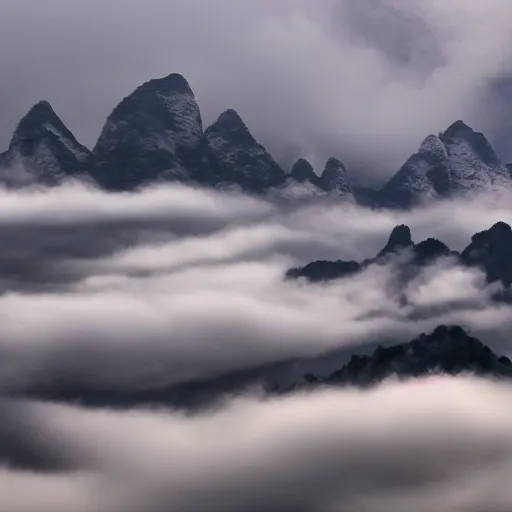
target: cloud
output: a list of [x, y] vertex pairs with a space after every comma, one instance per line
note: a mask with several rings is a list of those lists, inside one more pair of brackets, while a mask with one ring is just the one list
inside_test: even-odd
[[252, 130], [285, 166], [300, 155], [311, 159], [319, 171], [327, 156], [336, 156], [349, 165], [355, 181], [380, 183], [400, 166], [428, 133], [441, 131], [460, 117], [479, 130], [488, 131], [498, 140], [499, 127], [507, 125], [499, 110], [509, 93], [494, 86], [510, 74], [510, 32], [506, 23], [512, 7], [503, 0], [465, 1], [410, 0], [361, 1], [341, 0], [284, 0], [279, 2], [248, 0], [243, 2], [194, 0], [151, 0], [143, 4], [118, 0], [90, 1], [78, 7], [62, 0], [48, 0], [43, 6], [31, 0], [8, 0], [3, 6], [0, 34], [4, 78], [0, 87], [0, 109], [3, 113], [0, 129], [0, 140], [5, 146], [17, 121], [36, 100], [48, 98], [79, 138], [90, 146], [94, 144], [106, 116], [118, 101], [145, 80], [181, 71], [188, 78], [200, 102], [206, 124], [227, 107], [237, 108]]
[[384, 245], [392, 227], [403, 222], [410, 224], [416, 242], [434, 235], [458, 250], [466, 245], [474, 232], [491, 226], [495, 221], [508, 219], [509, 196], [490, 202], [483, 198], [442, 203], [404, 213], [364, 209], [355, 205], [321, 200], [284, 206], [235, 194], [192, 189], [176, 185], [129, 194], [113, 195], [74, 184], [50, 190], [5, 191], [0, 194], [0, 235], [4, 241], [0, 271], [0, 322], [2, 326], [0, 380], [3, 386], [18, 387], [65, 383], [101, 389], [127, 390], [162, 387], [290, 359], [316, 357], [327, 351], [407, 340], [442, 323], [458, 323], [470, 328], [501, 353], [511, 351], [506, 333], [510, 326], [510, 310], [489, 300], [494, 288], [487, 285], [481, 271], [458, 268], [448, 259], [413, 276], [405, 288], [398, 285], [399, 265], [374, 266], [350, 279], [321, 286], [283, 280], [287, 268], [316, 259], [362, 259], [374, 256]]
[[[250, 512], [262, 509], [309, 512], [334, 512], [362, 510], [366, 512], [449, 510], [453, 512], [505, 512], [512, 500], [508, 483], [512, 467], [512, 446], [509, 433], [512, 425], [510, 385], [464, 378], [431, 378], [401, 384], [390, 382], [372, 391], [330, 390], [265, 401], [252, 396], [240, 397], [215, 411], [189, 416], [170, 411], [143, 409], [129, 411], [91, 410], [33, 402], [12, 403], [10, 414], [30, 419], [30, 429], [39, 434], [39, 448], [69, 460], [72, 471], [48, 473], [5, 467], [0, 473], [0, 505], [13, 512], [58, 512], [72, 509], [82, 512], [158, 512], [169, 509], [194, 512]], [[20, 429], [5, 440], [26, 439], [26, 429]]]

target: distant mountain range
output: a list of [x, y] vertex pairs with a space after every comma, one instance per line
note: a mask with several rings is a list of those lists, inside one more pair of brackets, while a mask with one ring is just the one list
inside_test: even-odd
[[215, 122], [204, 130], [199, 106], [186, 79], [177, 73], [166, 77], [146, 82], [121, 101], [109, 116], [92, 151], [80, 144], [46, 101], [38, 102], [18, 124], [7, 151], [0, 155], [0, 181], [15, 188], [34, 182], [50, 186], [55, 185], [70, 177], [92, 181], [108, 191], [132, 191], [149, 184], [175, 181], [217, 188], [238, 187], [251, 194], [277, 193], [286, 196], [289, 191], [301, 186], [311, 195], [327, 195], [368, 205], [404, 208], [429, 200], [482, 191], [512, 189], [512, 165], [504, 165], [498, 158], [486, 138], [460, 121], [456, 121], [443, 134], [427, 136], [417, 151], [379, 191], [352, 187], [346, 167], [336, 158], [329, 158], [320, 173], [315, 172], [310, 163], [301, 158], [286, 172], [253, 136], [235, 110], [224, 111]]
[[412, 239], [410, 228], [405, 225], [396, 226], [392, 231], [386, 245], [375, 257], [361, 262], [340, 260], [334, 261], [321, 260], [312, 262], [302, 267], [292, 268], [287, 272], [286, 277], [290, 279], [304, 278], [311, 282], [318, 282], [338, 279], [352, 275], [363, 270], [371, 265], [378, 265], [387, 264], [399, 255], [405, 253], [409, 255], [409, 259], [401, 262], [398, 270], [397, 279], [408, 280], [414, 276], [414, 268], [419, 269], [443, 257], [451, 257], [463, 266], [479, 268], [484, 272], [489, 283], [499, 282], [502, 286], [495, 298], [504, 301], [512, 301], [512, 227], [504, 222], [498, 222], [489, 229], [478, 233], [472, 236], [470, 244], [460, 253], [452, 250], [441, 241], [431, 238], [415, 244]]

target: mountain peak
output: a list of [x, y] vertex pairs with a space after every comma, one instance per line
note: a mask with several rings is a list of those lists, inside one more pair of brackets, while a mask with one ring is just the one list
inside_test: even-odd
[[69, 176], [83, 175], [90, 158], [90, 151], [78, 142], [56, 113], [48, 101], [38, 101], [19, 122], [10, 141], [7, 152], [3, 155], [3, 161], [8, 165], [19, 165], [31, 176], [30, 180], [47, 185], [56, 185]]
[[347, 172], [345, 166], [337, 159], [331, 156], [327, 161], [320, 179], [322, 188], [328, 192], [333, 192], [341, 196], [352, 196], [352, 190], [349, 181]]
[[[476, 338], [472, 337], [460, 326], [442, 326], [438, 327], [430, 334], [422, 334], [410, 342], [387, 347], [378, 347], [372, 355], [358, 356], [353, 356], [348, 364], [335, 372], [326, 379], [326, 383], [344, 385], [368, 385], [375, 384], [394, 375], [400, 378], [407, 378], [439, 374], [456, 375], [461, 373], [470, 372], [479, 375], [492, 375], [512, 378], [512, 363], [507, 357], [498, 357], [491, 349]], [[319, 380], [313, 383], [318, 384]]]
[[70, 135], [69, 131], [64, 125], [48, 101], [40, 101], [31, 108], [20, 121], [16, 128], [10, 143], [10, 149], [19, 149], [22, 153], [26, 153], [27, 146], [32, 144], [28, 144], [41, 137], [47, 130], [50, 125], [61, 132], [66, 132], [66, 135]]
[[455, 137], [474, 132], [475, 131], [461, 120], [458, 120], [448, 127], [448, 129], [442, 134], [446, 137], [454, 138]]
[[386, 245], [381, 251], [378, 256], [382, 256], [386, 254], [393, 253], [406, 248], [413, 246], [414, 244], [412, 240], [411, 231], [408, 225], [397, 225], [392, 231], [389, 237], [388, 241]]
[[271, 188], [282, 185], [286, 178], [285, 174], [279, 166], [267, 152], [263, 146], [257, 142], [237, 112], [233, 109], [228, 109], [221, 114], [216, 121], [205, 130], [206, 154], [209, 165], [207, 179], [202, 181], [223, 185], [236, 185], [247, 191], [261, 193]]
[[232, 109], [228, 109], [222, 112], [213, 125], [224, 130], [229, 131], [242, 131], [251, 134], [247, 126], [244, 122], [241, 117], [236, 110]]
[[156, 87], [162, 86], [166, 88], [171, 88], [177, 91], [177, 92], [193, 94], [193, 92], [188, 82], [183, 75], [176, 73], [172, 73], [164, 77], [147, 82], [148, 85], [152, 85]]
[[164, 77], [151, 80], [139, 86], [119, 103], [108, 117], [94, 150], [96, 180], [107, 189], [118, 190], [129, 190], [153, 181], [167, 181], [186, 180], [190, 177], [187, 173], [188, 169], [197, 167], [197, 152], [203, 137], [202, 120], [198, 104], [188, 83], [182, 75], [174, 73]]
[[290, 177], [297, 181], [301, 183], [308, 181], [314, 180], [318, 179], [311, 164], [307, 160], [303, 158], [299, 158], [295, 163], [292, 168], [290, 173]]

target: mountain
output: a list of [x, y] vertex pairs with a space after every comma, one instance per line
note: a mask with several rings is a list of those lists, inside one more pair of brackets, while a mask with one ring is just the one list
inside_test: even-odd
[[420, 268], [428, 265], [440, 258], [447, 257], [453, 257], [462, 265], [481, 269], [485, 274], [489, 283], [500, 282], [504, 289], [496, 293], [494, 299], [512, 302], [512, 228], [504, 222], [498, 222], [489, 229], [476, 234], [472, 237], [471, 242], [460, 254], [454, 251], [437, 239], [429, 238], [416, 244], [412, 240], [410, 229], [407, 225], [396, 226], [392, 231], [386, 245], [375, 257], [360, 262], [339, 260], [335, 261], [320, 260], [309, 263], [304, 266], [289, 269], [286, 274], [286, 279], [293, 279], [304, 278], [311, 282], [319, 282], [343, 278], [357, 273], [374, 264], [384, 264], [388, 262], [398, 254], [406, 251], [410, 253], [407, 261], [401, 261], [400, 267], [397, 271], [397, 278], [410, 279], [415, 273], [411, 271], [412, 267]]
[[342, 198], [353, 198], [353, 193], [345, 166], [338, 160], [331, 157], [327, 161], [324, 169], [320, 177], [320, 187], [332, 195]]
[[361, 262], [340, 260], [332, 261], [320, 260], [309, 263], [304, 266], [289, 269], [286, 274], [286, 279], [295, 279], [304, 278], [311, 282], [329, 281], [346, 277], [357, 273], [374, 264], [384, 264], [388, 262], [399, 253], [408, 250], [410, 258], [401, 264], [401, 273], [411, 279], [414, 274], [410, 272], [412, 266], [421, 267], [427, 265], [442, 257], [458, 255], [437, 239], [429, 238], [416, 244], [412, 241], [410, 227], [403, 225], [398, 225], [392, 231], [386, 245], [374, 258], [367, 259]]
[[143, 84], [120, 102], [108, 117], [93, 151], [94, 166], [90, 169], [99, 184], [109, 190], [132, 190], [142, 185], [163, 181], [188, 181], [191, 175], [200, 164], [200, 149], [203, 137], [202, 121], [199, 107], [193, 92], [185, 78], [178, 74], [171, 74], [164, 78], [151, 80]]
[[379, 253], [377, 257], [381, 258], [389, 254], [393, 254], [405, 249], [409, 248], [414, 246], [414, 244], [409, 226], [403, 225], [397, 225], [392, 231], [390, 235], [387, 243], [383, 249]]
[[289, 177], [293, 180], [299, 183], [310, 183], [320, 188], [320, 178], [315, 172], [311, 164], [306, 160], [300, 157], [295, 163], [292, 168]]
[[[387, 378], [396, 377], [403, 379], [420, 377], [434, 374], [445, 375], [471, 374], [507, 379], [512, 377], [512, 363], [508, 357], [496, 355], [492, 350], [458, 326], [439, 326], [429, 335], [422, 334], [410, 342], [392, 345], [392, 340], [385, 346], [370, 345], [351, 353], [344, 349], [307, 359], [281, 361], [234, 371], [208, 379], [188, 381], [165, 386], [148, 383], [144, 389], [105, 388], [100, 385], [81, 381], [80, 376], [55, 379], [45, 385], [9, 391], [10, 395], [64, 403], [79, 403], [83, 406], [132, 408], [144, 404], [160, 405], [193, 409], [210, 405], [227, 396], [255, 389], [272, 395], [286, 393], [319, 386], [352, 386], [365, 387], [377, 384]], [[376, 346], [373, 352], [368, 348]]]
[[4, 170], [0, 172], [0, 181], [12, 186], [28, 184], [34, 182], [47, 185], [56, 185], [66, 177], [81, 176], [87, 169], [91, 154], [89, 150], [78, 142], [70, 131], [61, 120], [47, 101], [41, 101], [31, 108], [27, 114], [22, 118], [14, 132], [7, 151], [0, 156], [0, 165]]
[[247, 192], [295, 199], [322, 196], [358, 201], [361, 205], [406, 208], [422, 202], [476, 192], [512, 189], [512, 164], [503, 165], [486, 138], [459, 120], [454, 123], [443, 133], [427, 136], [418, 149], [380, 190], [352, 186], [345, 166], [335, 158], [328, 159], [319, 176], [308, 161], [301, 158], [294, 164], [290, 173], [285, 173], [263, 146], [257, 141], [237, 112], [232, 109], [226, 110], [204, 131], [199, 105], [187, 80], [181, 74], [173, 74], [143, 83], [117, 105], [107, 119], [92, 153], [78, 142], [47, 102], [37, 103], [18, 124], [7, 151], [0, 155], [0, 182], [18, 186], [35, 181], [52, 186], [71, 176], [92, 178], [104, 189], [114, 191], [131, 191], [141, 186], [168, 181], [177, 181], [218, 188], [236, 186]]
[[394, 376], [401, 379], [434, 375], [456, 375], [469, 373], [474, 375], [507, 378], [512, 378], [512, 363], [507, 356], [500, 357], [478, 339], [471, 336], [459, 326], [439, 326], [430, 335], [422, 334], [410, 342], [387, 347], [379, 347], [370, 355], [353, 356], [347, 364], [326, 378], [319, 378], [311, 374], [306, 374], [301, 384], [309, 386], [322, 384], [340, 386], [367, 386], [376, 384]]
[[216, 186], [236, 185], [249, 192], [262, 193], [270, 188], [282, 185], [286, 178], [285, 173], [268, 153], [262, 145], [257, 142], [241, 118], [235, 110], [229, 109], [222, 113], [216, 121], [205, 130], [203, 149], [207, 164], [197, 181]]
[[511, 226], [503, 222], [498, 222], [488, 230], [477, 233], [472, 237], [471, 242], [462, 252], [460, 258], [463, 263], [469, 266], [477, 266], [483, 270], [487, 277], [487, 281], [491, 283], [500, 282], [505, 288], [501, 298], [508, 301], [512, 300], [512, 292], [509, 287], [512, 283], [512, 231]]
[[405, 208], [430, 200], [444, 198], [456, 195], [497, 190], [504, 187], [512, 190], [512, 180], [508, 167], [501, 163], [490, 144], [482, 133], [476, 132], [460, 120], [454, 123], [443, 133], [438, 136], [432, 135], [427, 136], [416, 153], [412, 155], [400, 169], [384, 186], [378, 194], [378, 201], [385, 206]]

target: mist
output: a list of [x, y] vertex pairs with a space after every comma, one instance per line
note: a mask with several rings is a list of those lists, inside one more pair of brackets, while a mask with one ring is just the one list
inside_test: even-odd
[[230, 372], [285, 360], [320, 356], [330, 350], [353, 349], [378, 343], [403, 342], [442, 323], [462, 324], [502, 353], [509, 353], [510, 307], [492, 301], [498, 285], [488, 285], [481, 270], [462, 268], [448, 258], [422, 270], [404, 286], [397, 277], [402, 260], [373, 266], [346, 280], [314, 285], [283, 279], [288, 268], [318, 259], [363, 260], [380, 252], [395, 224], [408, 223], [417, 242], [432, 236], [459, 250], [469, 243], [471, 235], [501, 220], [509, 220], [510, 197], [505, 195], [498, 201], [482, 197], [436, 204], [403, 213], [363, 208], [350, 203], [317, 200], [288, 204], [251, 198], [232, 192], [215, 192], [175, 185], [147, 189], [135, 194], [109, 194], [76, 183], [57, 188], [0, 192], [0, 240], [3, 246], [0, 275], [0, 321], [2, 325], [0, 380], [5, 389], [16, 389], [69, 379], [101, 389], [152, 388], [219, 376]]
[[[10, 401], [3, 403], [2, 442], [0, 449], [11, 456], [11, 466], [0, 470], [0, 492], [2, 507], [13, 512], [67, 512], [70, 508], [80, 512], [158, 512], [171, 509], [183, 512], [232, 512], [265, 510], [331, 512], [352, 511], [379, 512], [449, 510], [455, 512], [505, 512], [512, 499], [508, 482], [512, 465], [510, 385], [472, 379], [435, 377], [398, 384], [390, 381], [373, 391], [330, 390], [265, 401], [251, 394], [229, 402], [217, 410], [190, 416], [171, 411], [142, 409], [132, 411], [86, 410], [70, 406]], [[20, 441], [31, 448], [30, 456], [35, 460], [40, 453], [53, 455], [55, 465], [52, 470], [27, 470], [31, 460], [26, 453], [22, 465], [14, 447]], [[20, 427], [13, 433], [4, 427], [14, 422]]]
[[507, 21], [512, 13], [510, 3], [500, 0], [442, 2], [435, 0], [325, 0], [247, 1], [151, 0], [143, 4], [93, 0], [79, 6], [62, 0], [49, 0], [42, 4], [33, 0], [5, 0], [0, 21], [0, 55], [3, 79], [0, 85], [0, 146], [6, 147], [17, 122], [36, 101], [48, 99], [81, 142], [92, 148], [104, 121], [116, 104], [142, 82], [177, 71], [187, 77], [200, 103], [205, 124], [209, 124], [226, 108], [236, 108], [253, 132], [286, 169], [299, 156], [310, 158], [319, 172], [327, 157], [336, 156], [349, 167], [353, 183], [377, 185], [385, 180], [415, 151], [426, 135], [444, 130], [460, 117], [477, 130], [488, 134], [504, 161], [512, 159], [507, 138], [509, 116], [504, 115], [511, 96], [509, 85], [511, 36]]

